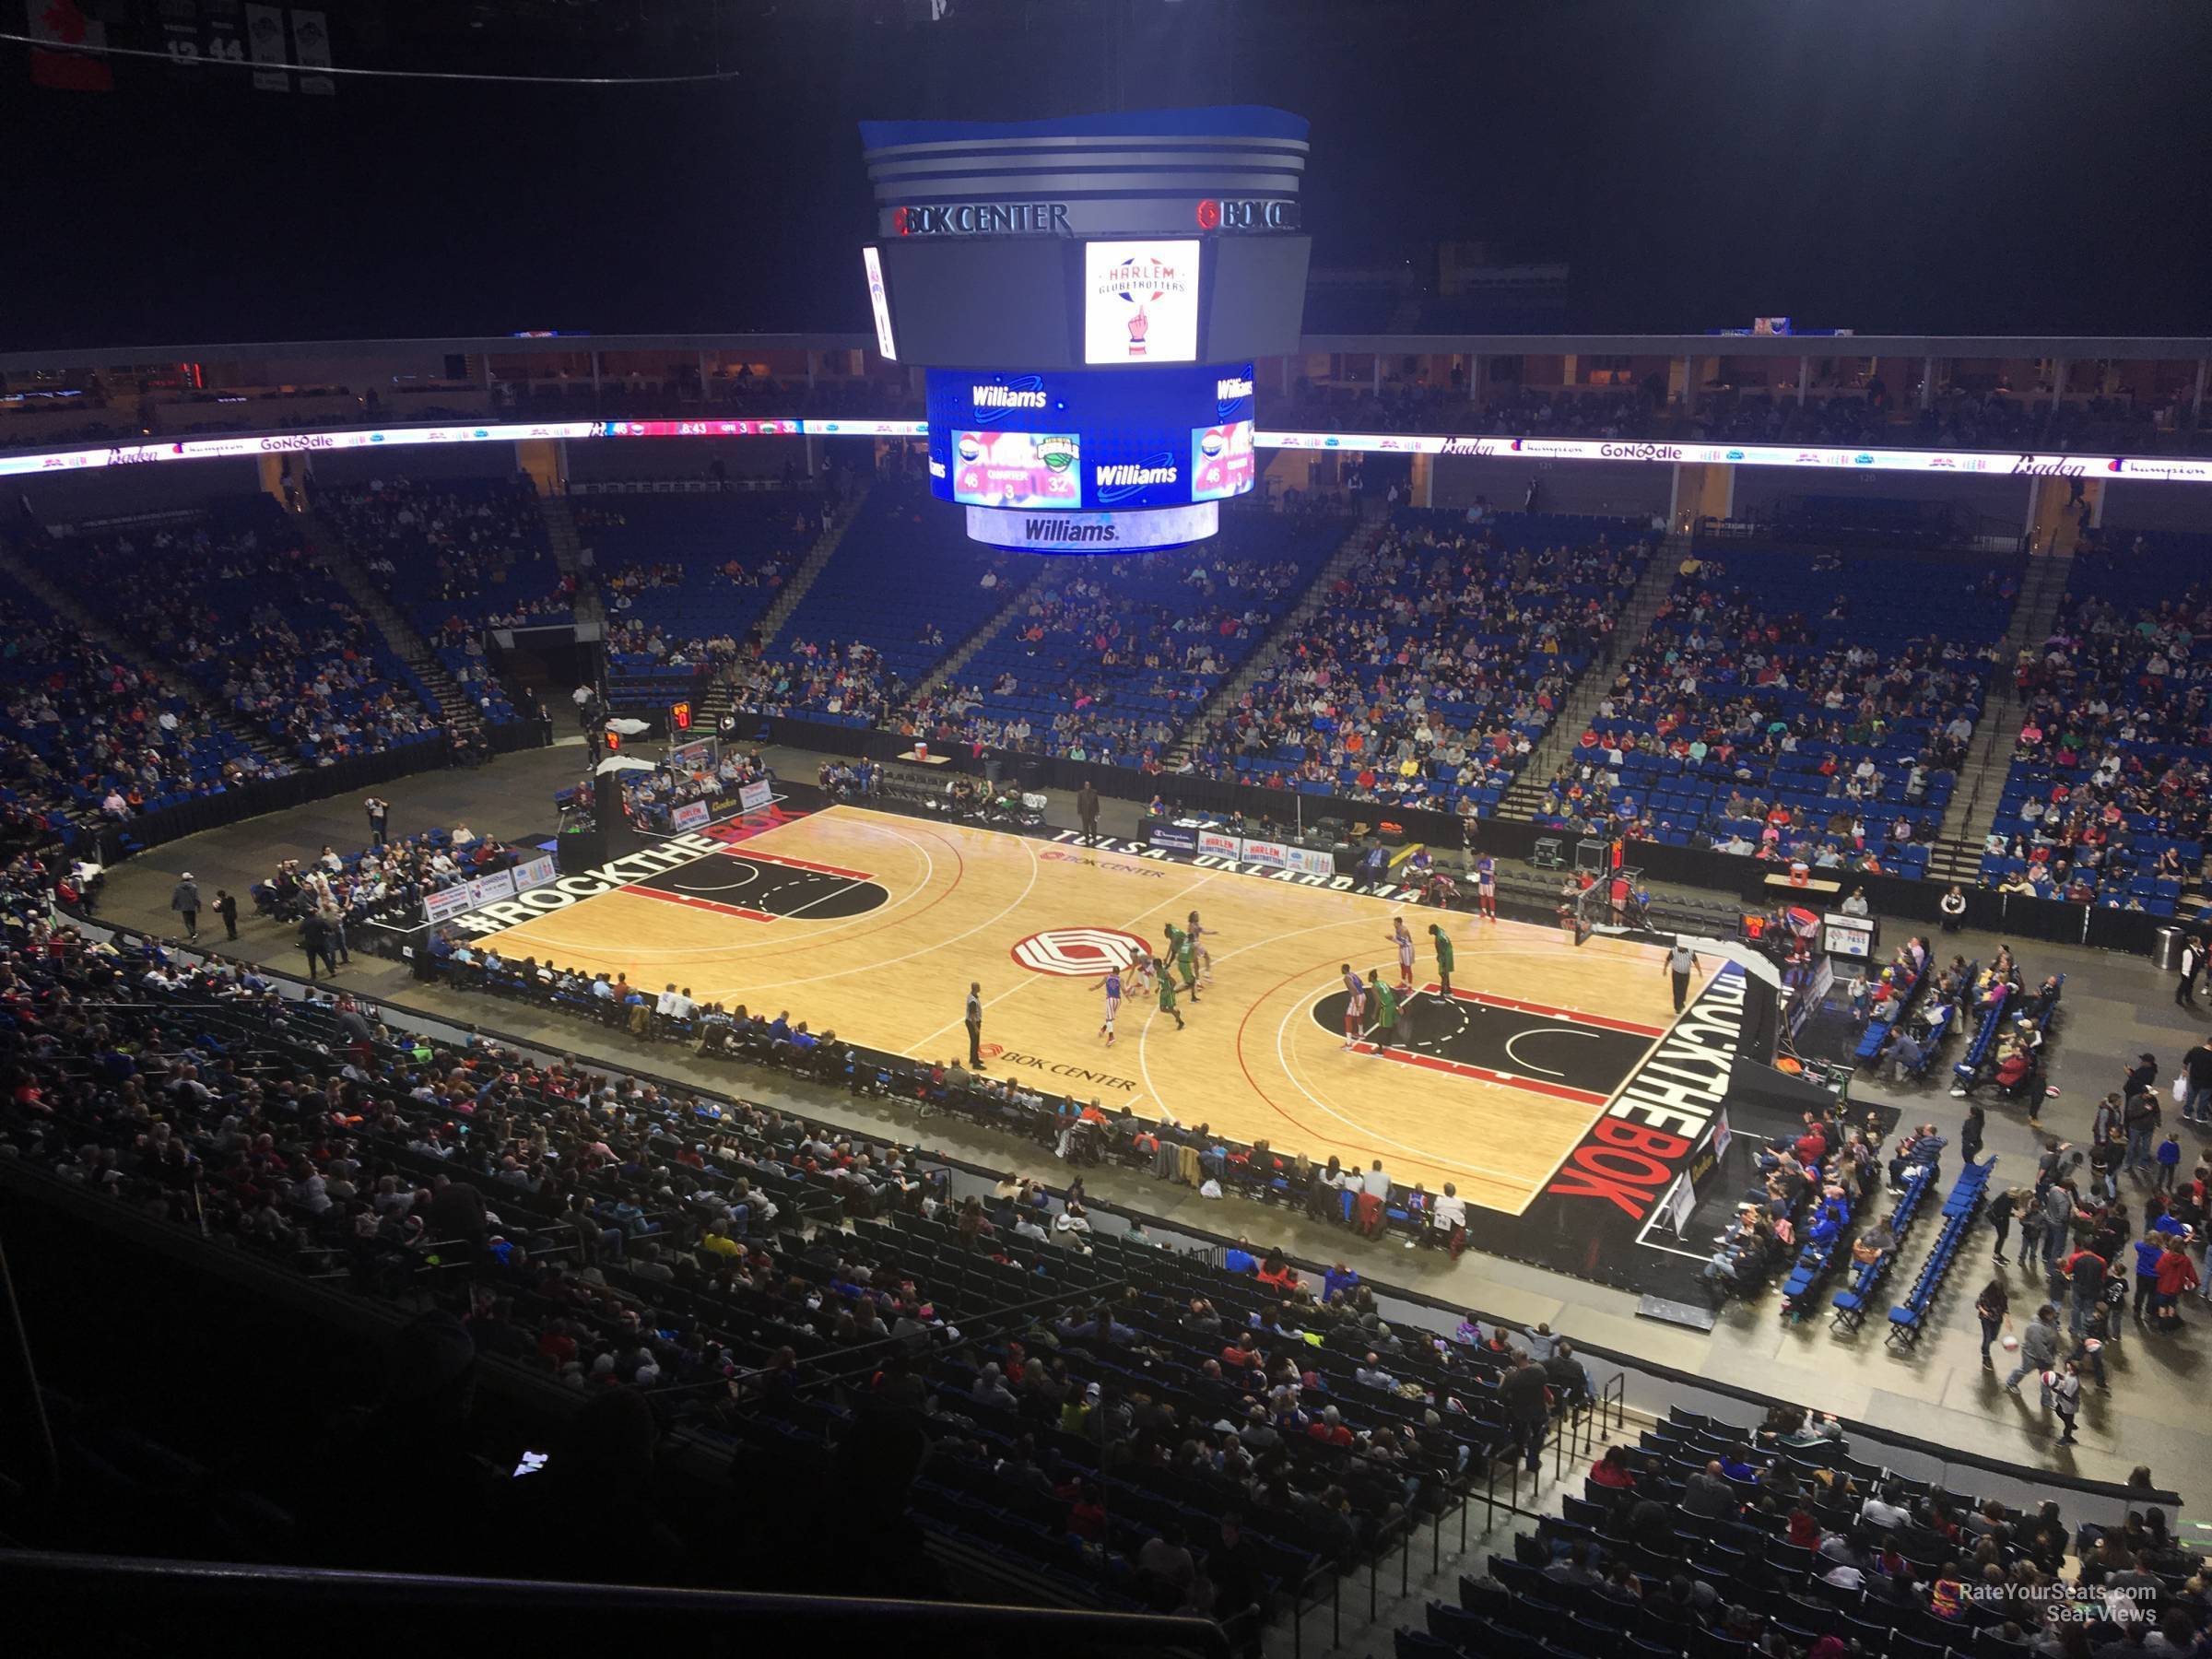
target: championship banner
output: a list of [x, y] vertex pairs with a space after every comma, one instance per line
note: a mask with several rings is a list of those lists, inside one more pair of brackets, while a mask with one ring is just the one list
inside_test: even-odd
[[558, 860], [548, 853], [522, 863], [512, 871], [515, 890], [518, 894], [554, 879], [558, 872]]
[[711, 821], [712, 814], [710, 806], [703, 801], [695, 801], [677, 806], [671, 812], [669, 821], [672, 829], [679, 831], [703, 827]]
[[771, 805], [774, 798], [772, 782], [766, 780], [759, 780], [742, 784], [738, 793], [740, 810], [746, 812], [759, 810]]
[[[274, 6], [250, 4], [244, 6], [250, 58], [256, 65], [286, 65], [290, 61], [283, 12]], [[283, 92], [290, 91], [290, 76], [281, 68], [256, 69], [251, 79], [257, 89]]]
[[[290, 13], [295, 56], [300, 65], [310, 68], [329, 68], [332, 65], [330, 36], [325, 14], [320, 10], [293, 8]], [[300, 89], [307, 95], [335, 96], [336, 81], [328, 75], [303, 75], [300, 78]]]

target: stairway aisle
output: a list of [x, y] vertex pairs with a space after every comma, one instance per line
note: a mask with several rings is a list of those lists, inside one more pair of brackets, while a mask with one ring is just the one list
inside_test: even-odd
[[1222, 683], [1178, 734], [1176, 745], [1164, 756], [1165, 770], [1173, 773], [1188, 759], [1191, 737], [1234, 706], [1251, 686], [1258, 682], [1288, 652], [1288, 646], [1302, 635], [1305, 625], [1329, 595], [1337, 579], [1375, 548], [1388, 526], [1388, 509], [1381, 500], [1368, 501], [1355, 524], [1338, 547], [1322, 566], [1295, 605], [1281, 618], [1266, 638], [1237, 672]]
[[2065, 553], [2032, 557], [2008, 630], [2000, 646], [2000, 660], [1966, 761], [1962, 764], [1930, 858], [1928, 879], [1971, 885], [1978, 881], [1983, 845], [2000, 805], [2015, 739], [2023, 719], [2024, 704], [2014, 687], [2013, 667], [2021, 650], [2041, 644], [2049, 637], [2070, 577], [2074, 555]]
[[481, 733], [484, 724], [477, 707], [416, 629], [402, 616], [347, 548], [342, 538], [311, 512], [300, 515], [298, 524], [315, 559], [347, 592], [349, 597], [381, 631], [388, 645], [436, 702], [438, 718], [458, 734]]
[[572, 608], [577, 622], [605, 624], [606, 609], [595, 579], [595, 571], [582, 560], [580, 540], [567, 497], [542, 493], [537, 500], [558, 570], [575, 582]]
[[1680, 562], [1691, 553], [1691, 539], [1686, 535], [1669, 535], [1658, 547], [1622, 608], [1606, 651], [1587, 666], [1561, 704], [1542, 741], [1535, 746], [1500, 803], [1498, 817], [1521, 821], [1532, 821], [1543, 801], [1545, 785], [1558, 767], [1572, 754], [1613, 682], [1615, 668], [1641, 645], [1671, 591]]
[[[828, 566], [867, 498], [868, 487], [864, 485], [846, 499], [836, 511], [828, 528], [817, 538], [775, 600], [755, 626], [743, 661], [750, 661], [777, 633]], [[702, 700], [701, 718], [711, 730], [734, 703], [734, 686], [728, 675], [718, 676]]]

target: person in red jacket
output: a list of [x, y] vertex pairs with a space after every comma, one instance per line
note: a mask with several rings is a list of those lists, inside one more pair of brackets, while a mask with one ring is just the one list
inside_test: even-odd
[[2189, 1258], [2175, 1241], [2168, 1243], [2157, 1265], [2158, 1293], [2154, 1319], [2160, 1328], [2170, 1330], [2179, 1328], [2178, 1300], [2181, 1295], [2195, 1288], [2199, 1281], [2197, 1272]]

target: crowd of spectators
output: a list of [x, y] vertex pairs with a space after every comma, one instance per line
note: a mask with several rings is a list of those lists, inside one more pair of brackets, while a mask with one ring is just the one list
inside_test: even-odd
[[151, 669], [124, 659], [8, 582], [0, 585], [0, 794], [26, 832], [35, 824], [56, 831], [98, 818], [119, 823], [185, 800], [236, 789], [288, 769], [265, 762], [241, 737], [225, 730], [196, 701], [170, 690]]
[[747, 754], [726, 741], [719, 759], [711, 763], [701, 760], [688, 765], [667, 760], [651, 771], [628, 771], [620, 774], [627, 813], [633, 823], [665, 831], [672, 829], [671, 815], [684, 806], [704, 802], [715, 817], [735, 810], [740, 791], [755, 782], [772, 781], [773, 772], [758, 751]]
[[294, 924], [320, 912], [327, 924], [351, 924], [374, 917], [413, 913], [424, 899], [447, 888], [514, 863], [514, 851], [492, 838], [478, 835], [464, 822], [451, 829], [435, 828], [342, 855], [327, 844], [313, 858], [282, 860], [271, 876], [250, 889], [258, 914]]
[[311, 562], [298, 533], [277, 517], [273, 503], [258, 502], [207, 521], [78, 539], [70, 548], [87, 572], [113, 596], [120, 623], [249, 725], [266, 730], [307, 766], [430, 739], [441, 734], [422, 688], [331, 577]]
[[969, 540], [959, 514], [947, 512], [920, 481], [886, 479], [869, 489], [844, 529], [837, 554], [755, 660], [735, 670], [742, 707], [854, 725], [892, 725], [900, 704], [934, 667], [995, 614], [1041, 571], [1041, 560]]
[[726, 671], [754, 641], [757, 626], [786, 585], [807, 550], [833, 521], [842, 488], [832, 476], [819, 490], [767, 490], [705, 496], [574, 499], [569, 507], [581, 541], [599, 576], [608, 617], [607, 656], [609, 696], [618, 706], [644, 706], [682, 697], [705, 677]]
[[[1571, 760], [1547, 780], [1539, 821], [1584, 832], [1658, 839], [1824, 869], [1920, 874], [1979, 715], [2017, 588], [2009, 573], [1991, 567], [1942, 572], [1911, 560], [1864, 576], [1911, 575], [1912, 591], [1860, 582], [1842, 592], [1840, 558], [1756, 555], [1728, 564], [1689, 557], [1641, 645], [1620, 664]], [[1827, 602], [1806, 597], [1823, 581], [1837, 584]]]
[[[2182, 1543], [2158, 1506], [2131, 1507], [2118, 1524], [2067, 1527], [2056, 1501], [2024, 1508], [1892, 1473], [1858, 1459], [1835, 1418], [1779, 1406], [1750, 1430], [1677, 1407], [1637, 1441], [1609, 1445], [1559, 1516], [1547, 1516], [1461, 1584], [1460, 1606], [1430, 1604], [1427, 1635], [1398, 1634], [1403, 1656], [1523, 1651], [1540, 1630], [1578, 1626], [1578, 1652], [1606, 1659], [1654, 1648], [1748, 1654], [1757, 1659], [1842, 1659], [1857, 1651], [1983, 1652], [2061, 1659], [2136, 1653], [2196, 1653], [2212, 1605], [2203, 1558]], [[2147, 1468], [2137, 1467], [2128, 1487], [2150, 1492]]]
[[1158, 771], [1170, 744], [1216, 688], [1257, 645], [1310, 580], [1318, 538], [1307, 537], [1304, 557], [1235, 556], [1227, 548], [1084, 559], [1061, 581], [1036, 584], [998, 635], [967, 664], [963, 687], [942, 686], [911, 702], [905, 716], [937, 745], [965, 744]]
[[1312, 618], [1277, 650], [1236, 703], [1194, 735], [1193, 768], [1203, 775], [1476, 816], [1493, 809], [1578, 674], [1607, 644], [1621, 602], [1641, 575], [1649, 544], [1623, 521], [1583, 528], [1592, 539], [1576, 546], [1554, 542], [1571, 525], [1544, 515], [1465, 514], [1401, 508], [1388, 532], [1338, 577]]
[[[1591, 1397], [1591, 1381], [1565, 1340], [1462, 1326], [1454, 1342], [1394, 1328], [1348, 1268], [1312, 1277], [1240, 1245], [1222, 1268], [1094, 1230], [1078, 1181], [1058, 1206], [1024, 1180], [959, 1200], [932, 1159], [758, 1106], [518, 1053], [480, 1040], [443, 1044], [390, 1026], [349, 997], [292, 1001], [253, 969], [191, 964], [146, 941], [104, 942], [46, 922], [36, 876], [11, 869], [0, 1135], [13, 1160], [147, 1217], [377, 1296], [428, 1290], [444, 1308], [402, 1335], [409, 1353], [450, 1380], [483, 1359], [520, 1363], [599, 1403], [620, 1394], [646, 1402], [637, 1419], [750, 1441], [760, 1422], [820, 1434], [807, 1378], [842, 1366], [859, 1410], [908, 1427], [923, 1457], [912, 1501], [925, 1526], [990, 1530], [970, 1500], [988, 1487], [1014, 1512], [1051, 1517], [1005, 1541], [1044, 1569], [1082, 1567], [1121, 1604], [1242, 1618], [1404, 1536], [1407, 1522], [1441, 1510], [1461, 1473], [1510, 1443], [1535, 1457], [1555, 1412]], [[341, 1532], [351, 1565], [429, 1569], [454, 1527], [497, 1515], [494, 1482], [449, 1479], [434, 1539], [356, 1516]], [[724, 1046], [794, 1045], [803, 1026], [735, 1016], [718, 1027]], [[677, 1542], [638, 1582], [689, 1582], [708, 1571], [696, 1547]], [[397, 1479], [450, 1450], [417, 1441], [385, 1448]], [[596, 1564], [638, 1548], [593, 1539]], [[854, 1232], [819, 1224], [847, 1218], [888, 1223]], [[322, 1533], [303, 1541], [310, 1559], [340, 1540]], [[1214, 1542], [1181, 1525], [1186, 1502]], [[639, 1512], [657, 1551], [670, 1534]]]
[[2193, 650], [2212, 622], [2212, 591], [2202, 577], [2206, 549], [2191, 537], [2171, 543], [2136, 536], [2127, 550], [2085, 550], [2047, 638], [2022, 649], [2012, 673], [2025, 708], [1996, 816], [1983, 852], [1983, 882], [2012, 893], [2172, 914], [2183, 891], [2204, 881], [2206, 831], [2212, 829], [2212, 719], [2206, 712], [2207, 665]]
[[534, 483], [530, 479], [411, 481], [405, 477], [315, 491], [314, 509], [426, 635], [568, 621], [572, 614], [573, 581], [557, 570]]

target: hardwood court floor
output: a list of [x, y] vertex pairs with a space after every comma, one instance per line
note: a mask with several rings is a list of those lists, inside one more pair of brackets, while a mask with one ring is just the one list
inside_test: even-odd
[[[1553, 928], [1449, 915], [1458, 957], [1452, 999], [1435, 994], [1429, 910], [1402, 910], [1419, 945], [1410, 1054], [1343, 1050], [1341, 962], [1396, 978], [1391, 905], [1377, 899], [839, 806], [779, 826], [684, 867], [492, 935], [503, 953], [615, 972], [653, 992], [671, 980], [706, 999], [792, 1017], [869, 1047], [926, 1060], [965, 1059], [962, 1001], [971, 980], [982, 985], [986, 1064], [994, 1074], [1143, 1112], [1163, 1105], [1176, 1119], [1321, 1159], [1333, 1152], [1362, 1168], [1377, 1156], [1400, 1182], [1453, 1181], [1468, 1201], [1517, 1214], [1527, 1206], [1673, 1015], [1669, 984], [1654, 947], [1599, 937], [1578, 950]], [[1182, 1003], [1183, 1030], [1130, 982], [1112, 1048], [1100, 1039], [1102, 953], [1163, 946], [1162, 924], [1197, 910], [1211, 934], [1214, 983]]]

